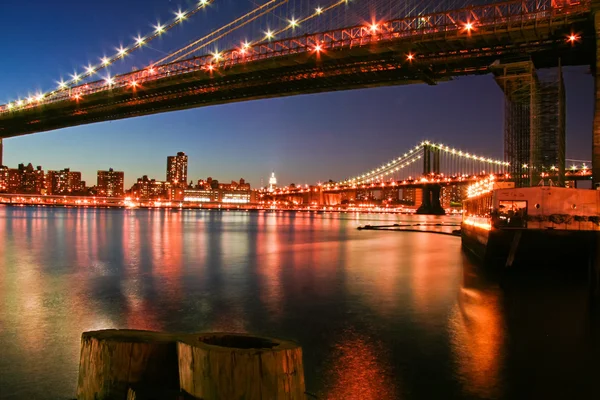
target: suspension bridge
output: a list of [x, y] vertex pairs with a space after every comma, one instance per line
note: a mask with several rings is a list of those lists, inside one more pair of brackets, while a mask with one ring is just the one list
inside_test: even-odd
[[[538, 91], [537, 69], [573, 65], [590, 65], [595, 73], [598, 61], [596, 36], [600, 26], [600, 0], [451, 0], [447, 1], [331, 0], [280, 0], [262, 1], [244, 14], [134, 71], [112, 75], [107, 72], [117, 61], [136, 56], [138, 50], [184, 21], [191, 21], [196, 14], [220, 0], [201, 0], [187, 10], [179, 10], [169, 22], [156, 25], [150, 33], [138, 37], [129, 45], [72, 75], [68, 81], [60, 80], [57, 88], [13, 100], [0, 106], [0, 139], [86, 124], [219, 104], [275, 97], [368, 87], [424, 83], [432, 85], [460, 76], [493, 73], [512, 107], [506, 119], [519, 119], [519, 129], [506, 128], [508, 165], [513, 176], [520, 175], [522, 160], [533, 164], [523, 182], [533, 183], [549, 165], [542, 166], [543, 152], [531, 143], [543, 143], [541, 132], [545, 131], [537, 121], [540, 110]], [[592, 169], [596, 181], [600, 181], [600, 102], [596, 101]], [[558, 139], [557, 167], [564, 176], [564, 128]], [[524, 109], [529, 113], [526, 124], [521, 121]], [[433, 171], [436, 167], [435, 150], [431, 156]]]
[[[467, 186], [490, 178], [500, 181], [513, 179], [509, 172], [511, 168], [510, 163], [497, 159], [471, 153], [437, 142], [426, 140], [393, 159], [370, 170], [338, 182], [328, 182], [313, 186], [284, 187], [270, 192], [264, 192], [263, 197], [282, 205], [301, 205], [328, 206], [372, 204], [394, 205], [408, 201], [422, 214], [443, 214], [454, 196], [458, 204], [465, 196]], [[537, 184], [555, 184], [565, 180], [575, 186], [578, 181], [591, 179], [590, 161], [568, 160], [569, 167], [563, 175], [557, 166], [552, 166], [539, 174], [541, 179]], [[528, 166], [521, 165], [521, 174], [529, 175]]]

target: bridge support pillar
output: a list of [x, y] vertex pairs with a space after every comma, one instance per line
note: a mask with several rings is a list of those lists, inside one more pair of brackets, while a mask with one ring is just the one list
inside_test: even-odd
[[595, 52], [596, 59], [595, 70], [595, 107], [593, 127], [592, 158], [592, 162], [593, 184], [595, 188], [600, 188], [600, 75], [600, 1], [594, 0], [592, 5], [594, 14], [595, 37], [596, 41]]
[[539, 77], [534, 64], [529, 58], [524, 60], [505, 63], [494, 63], [491, 68], [495, 76], [496, 81], [505, 94], [504, 148], [506, 161], [510, 163], [509, 172], [517, 187], [537, 186], [544, 173], [559, 170], [558, 183], [564, 185], [565, 157], [565, 91], [560, 63], [556, 74]]
[[437, 184], [428, 184], [423, 187], [423, 200], [421, 206], [418, 208], [416, 213], [422, 215], [445, 215], [445, 211], [442, 206], [440, 201], [441, 191], [441, 185]]

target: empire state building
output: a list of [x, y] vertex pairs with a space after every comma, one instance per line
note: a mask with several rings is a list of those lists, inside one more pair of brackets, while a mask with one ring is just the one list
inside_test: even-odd
[[277, 188], [277, 180], [273, 171], [272, 174], [269, 180], [269, 191], [272, 192]]

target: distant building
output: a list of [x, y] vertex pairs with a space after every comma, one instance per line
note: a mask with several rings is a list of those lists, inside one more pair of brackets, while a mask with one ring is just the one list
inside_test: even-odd
[[183, 201], [188, 202], [218, 202], [220, 198], [219, 190], [208, 189], [202, 188], [196, 189], [186, 189], [184, 192], [184, 196]]
[[423, 190], [420, 188], [402, 188], [402, 202], [408, 205], [413, 206], [420, 206], [422, 202], [423, 198]]
[[20, 194], [43, 194], [45, 191], [45, 175], [41, 166], [34, 168], [30, 162], [27, 166], [20, 164], [17, 169], [2, 168], [1, 186], [5, 189], [1, 189], [7, 193]]
[[120, 171], [115, 171], [111, 168], [107, 171], [97, 171], [97, 195], [103, 197], [122, 197], [124, 193], [124, 172]]
[[251, 202], [251, 194], [250, 190], [220, 190], [220, 200], [222, 203], [241, 204], [246, 204]]
[[7, 192], [9, 171], [8, 167], [0, 165], [0, 193]]
[[138, 178], [137, 182], [132, 186], [129, 193], [131, 197], [137, 200], [171, 200], [171, 183], [164, 181], [157, 181], [154, 179], [150, 179], [145, 174], [142, 178]]
[[187, 185], [188, 156], [183, 152], [179, 152], [176, 156], [171, 156], [167, 157], [167, 161], [166, 180], [173, 185]]
[[47, 172], [46, 179], [46, 184], [47, 194], [52, 195], [59, 195], [82, 194], [85, 190], [85, 184], [82, 180], [81, 172], [73, 171], [66, 167], [65, 169], [58, 171], [51, 170]]
[[277, 180], [273, 171], [272, 174], [269, 180], [269, 191], [272, 192], [277, 188]]
[[455, 185], [446, 186], [442, 188], [441, 197], [441, 203], [444, 208], [453, 207], [459, 207], [466, 198], [467, 194], [467, 185], [461, 184], [453, 184]]

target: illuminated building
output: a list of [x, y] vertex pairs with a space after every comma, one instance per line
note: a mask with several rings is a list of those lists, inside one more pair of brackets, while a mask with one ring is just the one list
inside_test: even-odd
[[85, 182], [82, 181], [81, 176], [82, 178], [81, 172], [72, 171], [68, 168], [58, 171], [47, 171], [46, 184], [47, 194], [52, 195], [57, 195], [80, 194], [85, 190]]
[[420, 205], [422, 203], [423, 195], [423, 190], [420, 188], [402, 188], [402, 202], [409, 205], [416, 206]]
[[218, 202], [234, 204], [246, 204], [252, 202], [253, 198], [250, 186], [243, 178], [238, 182], [233, 181], [228, 184], [221, 184], [209, 176], [206, 181], [200, 179], [196, 188], [186, 188], [183, 192], [183, 197], [176, 199], [188, 202]]
[[269, 180], [269, 191], [272, 192], [277, 188], [277, 180], [273, 171], [272, 174]]
[[441, 201], [442, 207], [446, 208], [453, 207], [457, 207], [461, 206], [463, 201], [467, 198], [467, 186], [463, 185], [456, 184], [454, 185], [446, 186], [442, 188], [441, 195]]
[[220, 190], [220, 201], [223, 203], [241, 204], [245, 204], [250, 203], [251, 199], [251, 195], [250, 191], [232, 190]]
[[30, 162], [27, 166], [20, 163], [17, 169], [11, 169], [3, 168], [2, 177], [0, 180], [4, 191], [8, 193], [18, 194], [43, 194], [45, 190], [44, 186], [45, 176], [44, 172], [40, 166], [34, 168]]
[[183, 201], [188, 202], [199, 202], [203, 203], [208, 202], [218, 202], [220, 197], [219, 190], [207, 189], [200, 188], [202, 189], [188, 189], [184, 190], [184, 196]]
[[124, 172], [120, 171], [115, 171], [111, 168], [107, 171], [97, 171], [97, 183], [98, 195], [102, 197], [122, 197], [124, 193]]
[[8, 168], [0, 165], [0, 193], [5, 192], [6, 192], [8, 185]]
[[178, 152], [176, 156], [171, 156], [167, 157], [166, 180], [174, 185], [179, 184], [187, 184], [188, 156], [182, 152]]
[[133, 198], [141, 200], [171, 200], [171, 183], [164, 181], [157, 181], [154, 179], [150, 179], [145, 174], [142, 178], [138, 178], [137, 182], [130, 188], [130, 193]]

